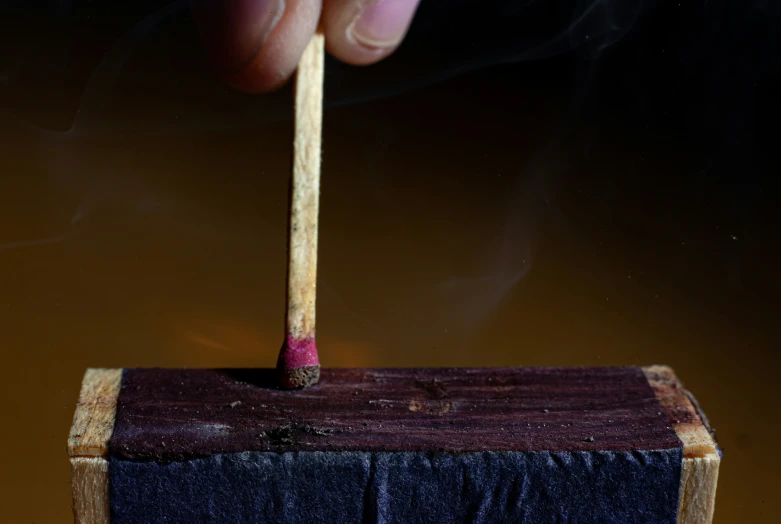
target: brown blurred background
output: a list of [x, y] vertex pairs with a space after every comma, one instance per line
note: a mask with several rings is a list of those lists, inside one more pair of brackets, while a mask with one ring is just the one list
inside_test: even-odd
[[[485, 20], [501, 20], [464, 45], [465, 1], [444, 12], [425, 0], [409, 41], [388, 63], [364, 70], [328, 62], [321, 214], [318, 344], [324, 366], [672, 365], [709, 414], [724, 452], [715, 522], [774, 522], [780, 510], [777, 474], [781, 464], [771, 445], [778, 434], [779, 211], [773, 185], [780, 165], [769, 149], [778, 112], [774, 47], [760, 39], [768, 12], [747, 15], [738, 29], [721, 28], [717, 44], [708, 45], [706, 29], [692, 37], [687, 22], [713, 13], [656, 1], [629, 16], [611, 1], [613, 29], [608, 31], [604, 17], [573, 26], [579, 8], [539, 13], [549, 29], [521, 10], [486, 12]], [[3, 10], [0, 80], [0, 319], [3, 469], [0, 504], [6, 522], [68, 522], [71, 517], [66, 436], [85, 367], [178, 366], [273, 366], [282, 339], [287, 189], [291, 150], [290, 91], [254, 98], [229, 91], [206, 71], [186, 8], [165, 12], [165, 1], [133, 3], [45, 3]], [[730, 44], [753, 51], [751, 66], [738, 55], [724, 56]], [[756, 47], [740, 38], [754, 31]], [[719, 11], [720, 20], [734, 19], [735, 13]]]

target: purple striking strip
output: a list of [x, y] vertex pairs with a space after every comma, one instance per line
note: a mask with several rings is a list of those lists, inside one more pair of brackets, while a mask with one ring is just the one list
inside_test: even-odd
[[413, 451], [436, 452], [522, 451], [625, 451], [681, 449], [681, 444], [640, 367], [617, 368], [517, 368], [323, 369], [319, 383], [302, 391], [279, 390], [276, 370], [150, 369], [125, 370], [110, 451], [117, 458], [166, 462], [223, 453], [251, 451]]

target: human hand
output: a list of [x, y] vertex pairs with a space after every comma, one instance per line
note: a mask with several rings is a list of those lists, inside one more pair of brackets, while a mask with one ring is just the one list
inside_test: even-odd
[[327, 50], [336, 58], [353, 65], [372, 64], [388, 56], [398, 47], [405, 35], [420, 0], [192, 0], [193, 14], [210, 62], [219, 75], [229, 83], [242, 91], [253, 93], [269, 92], [282, 86], [293, 73], [301, 55], [319, 25], [325, 36]]

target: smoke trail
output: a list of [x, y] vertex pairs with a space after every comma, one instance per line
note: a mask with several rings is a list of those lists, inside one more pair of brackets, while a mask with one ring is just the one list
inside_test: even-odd
[[[535, 166], [517, 176], [516, 189], [505, 204], [507, 210], [497, 247], [487, 250], [479, 276], [450, 278], [435, 286], [430, 292], [437, 303], [448, 305], [444, 311], [446, 318], [439, 319], [441, 323], [449, 325], [451, 330], [468, 339], [496, 309], [532, 268], [537, 235], [544, 206], [544, 184], [548, 174], [544, 166]], [[417, 302], [422, 297], [415, 297]]]
[[[541, 60], [573, 52], [596, 67], [607, 50], [624, 41], [641, 22], [660, 12], [661, 19], [652, 19], [654, 26], [643, 34], [645, 48], [665, 39], [671, 28], [679, 41], [669, 43], [680, 50], [680, 77], [702, 74], [711, 75], [708, 87], [709, 109], [703, 113], [725, 129], [734, 125], [746, 108], [726, 107], [724, 102], [750, 104], [753, 90], [769, 74], [778, 74], [781, 48], [781, 4], [768, 0], [737, 2], [717, 0], [693, 4], [646, 0], [631, 2], [616, 0], [457, 0], [441, 1], [423, 0], [405, 43], [392, 57], [370, 68], [355, 68], [329, 59], [326, 86], [326, 108], [395, 95], [492, 65]], [[182, 134], [247, 129], [290, 118], [288, 95], [248, 96], [228, 89], [209, 73], [185, 0], [163, 2], [116, 41], [96, 67], [82, 95], [71, 133], [77, 135]], [[134, 88], [177, 103], [160, 103], [124, 112], [120, 88], [131, 81]], [[138, 61], [164, 60], [177, 66], [148, 76], [126, 67], [131, 59]], [[13, 85], [19, 73], [0, 70], [0, 89]], [[61, 17], [68, 19], [72, 5], [64, 0], [56, 5]], [[740, 92], [730, 92], [724, 87], [741, 78]], [[31, 66], [56, 55], [51, 52], [30, 61]], [[118, 2], [117, 10], [128, 6]]]
[[396, 95], [491, 66], [548, 59], [575, 51], [585, 60], [596, 61], [610, 47], [620, 42], [655, 4], [655, 0], [624, 2], [616, 0], [528, 0], [524, 2], [509, 0], [494, 0], [477, 3], [466, 0], [448, 2], [423, 2], [404, 45], [395, 55], [369, 73], [353, 68], [337, 68], [333, 85], [327, 85], [327, 97], [336, 104], [340, 105]]
[[[598, 58], [604, 50], [620, 41], [649, 7], [649, 1], [625, 2], [618, 0], [528, 0], [524, 2], [505, 0], [453, 0], [446, 2], [423, 1], [405, 43], [392, 58], [370, 68], [354, 68], [329, 59], [326, 92], [327, 108], [399, 94], [475, 70], [500, 64], [544, 59], [574, 51], [591, 60]], [[287, 96], [252, 97], [227, 89], [216, 79], [204, 75], [205, 63], [185, 0], [165, 3], [143, 18], [113, 44], [93, 71], [82, 93], [76, 115], [69, 132], [70, 136], [96, 135], [159, 134], [207, 132], [255, 127], [289, 118]], [[184, 88], [191, 92], [184, 107], [171, 108], [160, 104], [149, 108], [143, 115], [123, 113], [119, 87], [130, 80], [149, 92], [176, 97]], [[175, 67], [166, 73], [152, 75], [149, 79], [134, 77], [127, 67], [130, 59], [151, 58], [150, 53], [165, 57], [172, 64], [194, 64], [194, 68]], [[172, 45], [165, 38], [170, 34], [189, 39], [186, 45]], [[70, 2], [64, 1], [57, 6], [62, 17], [69, 17]], [[210, 100], [207, 106], [199, 100]]]
[[[49, 166], [47, 170], [52, 181], [65, 187], [82, 186], [84, 190], [77, 208], [63, 233], [49, 237], [0, 244], [0, 250], [32, 247], [57, 243], [67, 240], [76, 232], [75, 226], [95, 213], [96, 209], [109, 203], [117, 204], [117, 196], [127, 200], [129, 194], [139, 197], [134, 208], [146, 212], [160, 204], [146, 189], [139, 190], [138, 184], [129, 177], [118, 174], [116, 167], [109, 167], [92, 179], [85, 180], [86, 174], [96, 171], [93, 159], [83, 161], [85, 156], [78, 153], [86, 146], [90, 146], [98, 137], [102, 140], [111, 133], [115, 123], [108, 113], [117, 84], [121, 81], [125, 66], [138, 46], [167, 20], [187, 7], [187, 0], [177, 0], [167, 4], [145, 17], [136, 24], [107, 51], [98, 65], [91, 74], [80, 98], [79, 107], [69, 130], [61, 132], [41, 128], [20, 119], [15, 119], [20, 128], [20, 132], [30, 133], [38, 137], [38, 144], [41, 160]], [[65, 18], [71, 17], [72, 3], [68, 0], [62, 0], [53, 7]], [[0, 84], [8, 84], [12, 79], [11, 74], [5, 73], [0, 76]], [[59, 54], [53, 53], [63, 65], [66, 61], [63, 57], [64, 45]], [[122, 165], [118, 158], [114, 165]]]
[[[176, 0], [165, 5], [144, 18], [136, 24], [123, 36], [116, 41], [104, 56], [92, 73], [83, 91], [75, 118], [69, 130], [65, 133], [71, 137], [89, 134], [93, 136], [99, 136], [111, 132], [111, 125], [115, 124], [107, 114], [116, 87], [122, 77], [123, 69], [136, 50], [137, 46], [147, 38], [167, 20], [187, 7], [187, 0]], [[48, 133], [43, 129], [27, 124], [26, 128], [56, 137], [63, 133]], [[71, 7], [70, 2], [64, 0], [60, 5], [61, 10], [68, 15]]]
[[43, 238], [20, 241], [16, 241], [0, 243], [0, 250], [6, 250], [33, 247], [58, 243], [68, 239], [74, 232], [74, 226], [90, 215], [91, 211], [82, 201], [78, 207], [69, 222], [66, 230], [60, 234]]

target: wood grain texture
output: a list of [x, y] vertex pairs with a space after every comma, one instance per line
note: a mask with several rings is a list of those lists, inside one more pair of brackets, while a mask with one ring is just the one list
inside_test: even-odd
[[500, 451], [624, 451], [681, 449], [681, 444], [640, 368], [430, 368], [422, 369], [325, 369], [318, 385], [299, 391], [277, 390], [274, 370], [127, 369], [118, 403], [117, 420], [110, 455], [129, 460], [175, 461], [221, 453], [252, 451], [412, 451], [435, 452]]
[[720, 462], [720, 456], [717, 452], [701, 457], [684, 458], [682, 463], [681, 480], [679, 495], [678, 524], [709, 524], [713, 519]]
[[79, 524], [108, 524], [110, 520], [109, 485], [109, 469], [107, 460], [100, 457], [74, 457], [70, 458], [72, 486], [74, 523]]
[[317, 264], [318, 226], [321, 157], [322, 111], [324, 67], [324, 36], [318, 33], [312, 39], [301, 58], [295, 80], [295, 129], [293, 149], [293, 177], [290, 215], [288, 285], [287, 335], [299, 340], [313, 337], [315, 330], [315, 311]]
[[88, 369], [85, 373], [68, 440], [68, 451], [70, 458], [74, 521], [80, 524], [103, 524], [109, 522], [108, 449], [115, 422], [117, 400], [120, 391], [123, 369]]
[[670, 423], [683, 445], [683, 457], [679, 497], [678, 524], [706, 524], [712, 522], [715, 508], [715, 501], [720, 461], [721, 457], [711, 428], [707, 425], [707, 419], [678, 379], [672, 369], [666, 366], [651, 366], [644, 368], [644, 372]]
[[122, 374], [122, 369], [88, 369], [85, 373], [68, 440], [68, 452], [71, 457], [106, 457], [108, 452], [108, 443], [114, 428], [117, 400], [119, 394]]

